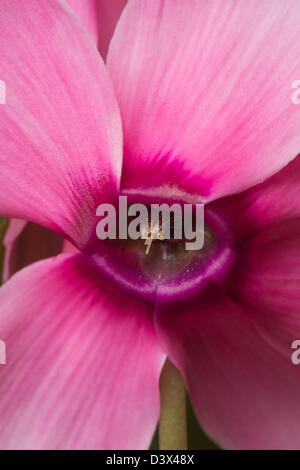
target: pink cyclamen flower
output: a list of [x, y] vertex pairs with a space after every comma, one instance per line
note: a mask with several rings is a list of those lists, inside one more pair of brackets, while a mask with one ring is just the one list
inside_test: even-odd
[[[19, 271], [0, 289], [0, 337], [7, 345], [7, 364], [0, 368], [0, 448], [124, 449], [148, 447], [159, 417], [158, 378], [167, 355], [182, 373], [199, 420], [208, 434], [225, 448], [299, 448], [300, 409], [298, 404], [299, 370], [290, 360], [292, 340], [300, 337], [299, 309], [300, 195], [299, 183], [300, 167], [300, 108], [291, 102], [291, 85], [299, 75], [300, 56], [299, 37], [300, 5], [298, 0], [205, 0], [128, 0], [110, 43], [106, 67], [94, 43], [98, 32], [89, 10], [81, 9], [89, 35], [65, 2], [56, 0], [0, 0], [0, 79], [6, 82], [8, 102], [0, 107], [0, 215], [31, 221], [56, 232], [77, 247], [79, 254], [63, 254], [34, 264]], [[118, 242], [102, 242], [96, 238], [96, 209], [100, 203], [115, 203], [121, 193], [138, 202], [203, 202], [212, 242], [201, 251], [201, 259], [192, 257], [187, 265], [184, 252], [177, 251], [176, 266], [154, 251], [152, 269], [146, 264], [144, 252]]]

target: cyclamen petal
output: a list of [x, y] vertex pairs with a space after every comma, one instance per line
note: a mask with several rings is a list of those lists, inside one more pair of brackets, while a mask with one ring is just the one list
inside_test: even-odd
[[122, 158], [122, 135], [119, 111], [113, 92], [111, 83], [102, 60], [69, 8], [65, 8], [64, 3], [56, 1], [26, 0], [20, 4], [18, 0], [2, 0], [0, 4], [0, 54], [1, 58], [0, 75], [7, 84], [7, 104], [1, 107], [0, 120], [0, 137], [1, 141], [0, 206], [2, 215], [30, 220], [60, 233], [82, 248], [88, 241], [96, 221], [95, 209], [101, 201], [112, 201], [118, 192]]
[[[186, 385], [199, 420], [208, 435], [225, 449], [299, 449], [299, 428], [300, 412], [298, 394], [300, 379], [299, 371], [287, 355], [292, 351], [286, 337], [280, 337], [276, 346], [271, 342], [273, 334], [264, 323], [264, 313], [259, 324], [253, 311], [244, 309], [238, 305], [213, 285], [212, 290], [196, 301], [187, 305], [180, 311], [180, 306], [158, 306], [156, 321], [159, 337], [167, 353], [185, 377]], [[290, 338], [300, 335], [300, 323], [298, 319], [289, 331]]]
[[226, 220], [236, 242], [240, 243], [260, 233], [269, 227], [282, 221], [300, 217], [300, 154], [296, 158], [280, 171], [264, 182], [253, 187], [239, 194], [220, 199], [208, 205], [207, 208]]
[[[128, 0], [110, 0], [109, 5], [107, 1], [91, 0], [68, 0], [68, 2], [80, 19], [87, 30], [90, 34], [104, 59], [106, 57], [107, 49], [117, 21], [127, 1]], [[19, 234], [15, 233], [15, 242], [11, 238], [12, 231], [19, 226], [25, 227], [25, 222], [17, 219], [11, 221], [7, 236], [5, 238], [5, 249], [3, 275], [3, 281], [7, 280], [22, 264], [18, 258], [20, 253], [26, 249], [21, 240], [22, 247], [16, 256], [13, 255], [16, 251], [17, 238]], [[36, 240], [44, 242], [45, 240], [34, 237]], [[35, 257], [32, 261], [37, 259], [36, 253]], [[52, 238], [57, 238], [54, 234]], [[52, 252], [51, 256], [56, 253]]]
[[99, 19], [97, 13], [97, 6], [98, 0], [67, 0], [67, 2], [72, 8], [81, 21], [83, 25], [87, 31], [90, 35], [96, 45], [98, 44], [99, 36], [99, 28], [100, 24]]
[[297, 217], [280, 221], [269, 226], [266, 230], [244, 243], [240, 251], [239, 264], [235, 275], [239, 282], [229, 290], [230, 296], [246, 309], [251, 309], [255, 314], [257, 322], [263, 323], [273, 334], [274, 341], [279, 335], [285, 345], [285, 352], [289, 354], [292, 341], [300, 336], [299, 326], [300, 292], [299, 288], [300, 280], [300, 268], [299, 264], [300, 248], [300, 220], [299, 215]]
[[106, 58], [108, 47], [117, 22], [128, 0], [67, 0], [70, 5], [74, 10], [91, 36], [98, 48], [104, 60]]
[[208, 201], [243, 190], [264, 180], [280, 169], [296, 156], [300, 149], [299, 108], [292, 103], [291, 85], [298, 76], [300, 60], [298, 38], [299, 34], [300, 6], [298, 0], [254, 0], [246, 2], [235, 0], [182, 1], [178, 0], [133, 0], [123, 12], [112, 39], [107, 60], [121, 111], [124, 128], [124, 170], [122, 176], [122, 190], [145, 194], [160, 194], [161, 188], [178, 198], [186, 193], [201, 201]]
[[154, 332], [151, 315], [151, 307], [133, 298], [125, 299], [123, 295], [100, 278], [88, 259], [80, 255], [60, 255], [59, 257], [39, 262], [17, 273], [0, 289], [0, 338], [6, 342], [7, 364], [0, 368], [0, 417], [2, 425], [0, 431], [0, 448], [5, 449], [140, 449], [149, 446], [157, 423], [159, 408], [158, 379], [165, 357], [158, 344]]

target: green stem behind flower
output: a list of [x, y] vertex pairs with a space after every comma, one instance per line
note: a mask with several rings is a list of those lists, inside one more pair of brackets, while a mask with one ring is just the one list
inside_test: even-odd
[[159, 449], [164, 450], [187, 450], [187, 433], [186, 410], [186, 395], [184, 382], [177, 368], [167, 359], [163, 368], [160, 379], [161, 414], [159, 424]]

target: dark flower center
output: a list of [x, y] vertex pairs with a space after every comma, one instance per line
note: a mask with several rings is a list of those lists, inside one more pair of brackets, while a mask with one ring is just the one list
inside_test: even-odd
[[[129, 238], [125, 240], [116, 239], [98, 240], [97, 248], [92, 255], [93, 261], [102, 274], [118, 287], [133, 295], [141, 297], [146, 300], [153, 301], [158, 294], [162, 301], [169, 302], [188, 299], [202, 292], [207, 286], [210, 281], [221, 282], [232, 265], [234, 254], [228, 242], [224, 225], [213, 213], [205, 211], [204, 242], [202, 249], [192, 250], [186, 250], [186, 238], [175, 238], [174, 225], [171, 218], [170, 235], [169, 239], [164, 239], [161, 225], [151, 229], [150, 223], [141, 229], [146, 237], [133, 240]], [[152, 239], [154, 229], [155, 231], [156, 239]]]

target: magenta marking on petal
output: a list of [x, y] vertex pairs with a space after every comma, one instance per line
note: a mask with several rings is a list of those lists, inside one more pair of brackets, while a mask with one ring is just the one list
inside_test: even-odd
[[[183, 199], [184, 194], [191, 195], [194, 201], [205, 202], [211, 193], [212, 182], [198, 173], [193, 172], [186, 167], [185, 163], [188, 159], [183, 155], [179, 156], [170, 151], [164, 153], [160, 152], [156, 155], [149, 157], [129, 153], [125, 147], [124, 154], [124, 162], [121, 183], [121, 191], [125, 194], [132, 192], [136, 194], [142, 194], [145, 196], [166, 195], [166, 191], [174, 194], [174, 197]], [[180, 180], [180, 186], [175, 185]]]

